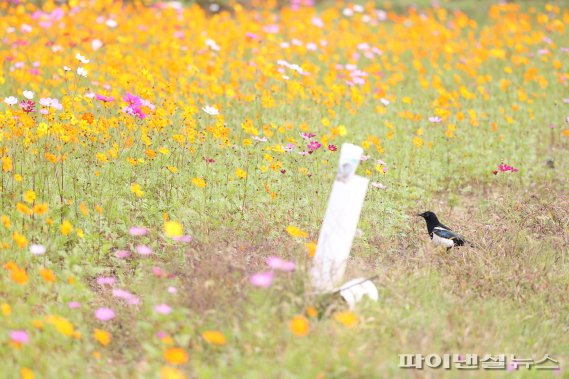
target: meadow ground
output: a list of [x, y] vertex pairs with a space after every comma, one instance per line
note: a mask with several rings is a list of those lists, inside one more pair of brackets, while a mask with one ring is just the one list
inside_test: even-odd
[[[0, 378], [262, 378], [569, 377], [569, 198], [568, 189], [569, 107], [569, 9], [563, 2], [506, 4], [459, 1], [409, 8], [406, 3], [344, 4], [300, 2], [299, 8], [265, 9], [234, 6], [231, 12], [206, 12], [196, 6], [160, 2], [148, 7], [110, 1], [70, 1], [68, 5], [4, 2], [0, 5], [1, 42], [0, 107], [1, 210], [0, 215]], [[364, 147], [358, 174], [371, 178], [346, 278], [377, 275], [379, 302], [363, 302], [350, 312], [339, 300], [312, 296], [306, 277], [336, 169], [340, 146], [347, 141]], [[560, 362], [560, 370], [542, 371], [509, 365], [503, 371], [407, 370], [399, 368], [399, 353], [429, 354], [504, 354], [539, 360], [547, 353]], [[443, 222], [465, 235], [476, 246], [444, 251], [431, 246], [423, 220], [414, 215], [430, 208]], [[268, 263], [270, 256], [282, 257], [286, 264]]]

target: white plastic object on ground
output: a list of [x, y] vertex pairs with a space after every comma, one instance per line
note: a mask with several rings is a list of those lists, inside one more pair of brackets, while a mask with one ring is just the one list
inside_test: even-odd
[[378, 291], [374, 283], [370, 279], [362, 278], [358, 278], [349, 281], [343, 284], [338, 290], [340, 294], [344, 299], [349, 306], [350, 310], [354, 308], [356, 303], [360, 301], [365, 296], [369, 297], [371, 300], [376, 301], [378, 300]]

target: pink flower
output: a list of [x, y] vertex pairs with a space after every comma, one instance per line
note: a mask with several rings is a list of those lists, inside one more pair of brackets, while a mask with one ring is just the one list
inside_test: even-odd
[[518, 370], [518, 364], [515, 362], [509, 362], [507, 366], [507, 371], [510, 372], [517, 370]]
[[66, 304], [68, 305], [67, 306], [71, 309], [76, 309], [80, 307], [81, 305], [81, 303], [77, 302], [70, 302]]
[[319, 142], [315, 141], [311, 141], [307, 146], [310, 151], [315, 151], [321, 147], [322, 146]]
[[153, 252], [151, 248], [145, 245], [139, 245], [137, 246], [136, 247], [136, 251], [139, 255], [146, 256], [151, 255]]
[[95, 97], [98, 100], [107, 103], [107, 102], [111, 102], [115, 100], [114, 97], [110, 96], [106, 96], [98, 94], [96, 94]]
[[292, 152], [294, 150], [295, 146], [296, 145], [294, 145], [290, 143], [283, 147], [283, 149], [285, 152]]
[[266, 261], [267, 265], [273, 269], [275, 270], [286, 271], [294, 271], [296, 266], [294, 262], [288, 261], [285, 260], [277, 256], [271, 256], [266, 259]]
[[167, 289], [170, 294], [174, 294], [177, 293], [177, 289], [175, 287], [171, 286], [169, 287], [167, 288], [169, 289]]
[[335, 145], [328, 145], [328, 150], [333, 151], [337, 151], [337, 146]]
[[363, 163], [364, 162], [368, 160], [369, 158], [369, 156], [363, 155], [360, 157], [360, 159]]
[[165, 304], [159, 304], [154, 307], [155, 312], [161, 314], [167, 314], [171, 313], [172, 309], [169, 305]]
[[434, 123], [439, 123], [443, 120], [440, 117], [436, 116], [432, 116], [428, 118], [428, 121]]
[[95, 316], [98, 320], [103, 321], [108, 321], [114, 318], [115, 314], [113, 310], [109, 308], [105, 308], [103, 306], [102, 308], [98, 308], [95, 312]]
[[135, 295], [125, 290], [119, 289], [113, 289], [112, 294], [115, 298], [117, 298], [125, 300], [127, 304], [132, 305], [137, 305], [140, 303], [140, 299]]
[[384, 185], [378, 182], [372, 182], [371, 185], [376, 188], [381, 189], [385, 189], [388, 188]]
[[177, 242], [188, 243], [189, 243], [192, 241], [192, 237], [188, 235], [182, 235], [184, 236], [173, 237], [172, 239]]
[[129, 229], [129, 234], [132, 236], [143, 236], [147, 234], [148, 232], [147, 228], [134, 226]]
[[312, 138], [316, 136], [316, 134], [310, 133], [306, 133], [303, 132], [299, 133], [302, 138], [306, 140], [310, 140]]
[[258, 287], [263, 288], [267, 288], [271, 286], [273, 281], [274, 273], [271, 271], [266, 271], [268, 272], [263, 272], [257, 273], [251, 276], [250, 279], [250, 283], [255, 286]]
[[102, 285], [111, 285], [111, 286], [115, 284], [116, 280], [114, 277], [98, 277], [96, 280], [97, 284]]
[[29, 338], [28, 333], [24, 330], [14, 330], [10, 332], [10, 337], [13, 342], [20, 344], [25, 344], [29, 342]]
[[118, 250], [115, 252], [115, 256], [118, 258], [124, 259], [129, 257], [132, 254], [129, 251], [125, 250]]

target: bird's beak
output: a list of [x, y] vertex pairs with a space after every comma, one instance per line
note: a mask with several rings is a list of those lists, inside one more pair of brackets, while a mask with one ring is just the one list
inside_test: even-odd
[[422, 212], [421, 214], [418, 214], [415, 216], [424, 217], [424, 215]]

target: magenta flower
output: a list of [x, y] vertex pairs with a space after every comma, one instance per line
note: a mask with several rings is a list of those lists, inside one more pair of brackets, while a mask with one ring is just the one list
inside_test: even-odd
[[138, 107], [142, 106], [142, 102], [141, 98], [128, 92], [127, 92], [125, 96], [124, 95], [123, 100], [129, 104], [129, 106], [134, 106]]
[[98, 100], [106, 103], [109, 102], [113, 102], [115, 100], [114, 97], [110, 96], [103, 96], [105, 95], [96, 94], [95, 97]]
[[315, 151], [321, 147], [322, 146], [319, 142], [315, 141], [311, 141], [307, 146], [310, 151]]
[[518, 172], [519, 170], [513, 167], [503, 163], [499, 165], [498, 164], [498, 168], [500, 172], [509, 172], [507, 171], [514, 172]]
[[337, 151], [337, 146], [335, 145], [328, 145], [328, 150], [333, 151], [331, 152]]
[[10, 332], [10, 339], [14, 342], [20, 344], [25, 344], [29, 342], [29, 338], [28, 333], [24, 330], [14, 330]]
[[134, 226], [129, 229], [129, 234], [132, 236], [143, 236], [147, 234], [148, 233], [148, 229], [141, 227]]
[[266, 259], [266, 261], [267, 265], [273, 269], [276, 270], [289, 272], [290, 271], [294, 271], [296, 266], [294, 262], [290, 261], [287, 261], [277, 256], [271, 256]]
[[136, 251], [139, 255], [146, 256], [151, 255], [153, 252], [151, 248], [145, 245], [139, 245], [137, 246], [136, 247]]
[[172, 312], [172, 308], [169, 305], [165, 304], [159, 304], [154, 307], [155, 312], [161, 314], [165, 314], [163, 315], [169, 314]]
[[257, 273], [251, 276], [250, 279], [250, 283], [255, 286], [258, 287], [263, 288], [267, 288], [271, 286], [273, 281], [274, 273], [271, 271], [266, 271], [268, 272], [263, 272]]
[[116, 280], [114, 277], [98, 277], [96, 280], [97, 284], [102, 285], [109, 285], [111, 286], [115, 284]]
[[20, 105], [21, 109], [26, 113], [30, 113], [34, 111], [35, 109], [35, 103], [31, 100], [22, 100], [19, 105]]
[[114, 318], [115, 314], [113, 310], [109, 308], [105, 308], [103, 306], [102, 308], [98, 308], [95, 312], [95, 316], [98, 320], [103, 321], [108, 321]]

